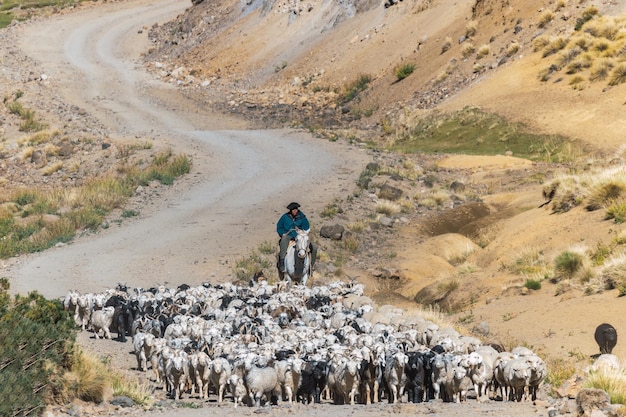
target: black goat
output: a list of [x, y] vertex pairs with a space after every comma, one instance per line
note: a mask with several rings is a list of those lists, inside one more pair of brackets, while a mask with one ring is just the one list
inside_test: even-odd
[[425, 366], [424, 366], [426, 359], [425, 355], [420, 352], [407, 352], [408, 361], [405, 367], [405, 374], [407, 377], [407, 381], [405, 389], [408, 395], [408, 402], [414, 403], [418, 403], [422, 402], [424, 398], [425, 376]]

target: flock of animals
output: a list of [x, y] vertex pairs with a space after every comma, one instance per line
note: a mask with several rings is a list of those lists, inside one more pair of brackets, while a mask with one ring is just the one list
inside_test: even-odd
[[113, 331], [122, 342], [131, 337], [138, 370], [147, 372], [150, 367], [155, 383], [161, 384], [169, 397], [175, 399], [192, 396], [207, 400], [213, 394], [218, 402], [229, 400], [238, 405], [258, 406], [283, 401], [305, 403], [331, 401], [336, 404], [387, 402], [420, 402], [438, 399], [447, 402], [461, 402], [474, 397], [482, 401], [498, 398], [507, 401], [534, 400], [546, 374], [545, 362], [528, 348], [518, 347], [509, 352], [495, 346], [485, 345], [478, 338], [462, 335], [450, 327], [442, 327], [420, 316], [392, 306], [376, 307], [370, 298], [364, 296], [362, 284], [337, 282], [310, 288], [300, 285], [287, 289], [261, 281], [245, 286], [230, 284], [151, 288], [147, 290], [122, 286], [100, 293], [79, 293], [71, 290], [64, 299], [65, 308], [73, 313], [77, 325], [99, 337], [110, 338]]

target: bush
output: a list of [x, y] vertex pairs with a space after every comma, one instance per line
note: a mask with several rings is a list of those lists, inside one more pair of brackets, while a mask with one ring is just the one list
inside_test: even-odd
[[563, 252], [556, 257], [555, 262], [555, 271], [558, 275], [562, 275], [571, 278], [578, 272], [582, 269], [584, 261], [583, 256], [579, 253], [572, 251], [567, 250]]
[[6, 278], [1, 278], [0, 283], [0, 361], [0, 394], [4, 400], [0, 402], [0, 416], [35, 415], [34, 410], [44, 410], [47, 401], [60, 391], [62, 382], [60, 377], [71, 364], [76, 331], [74, 322], [68, 312], [64, 311], [62, 303], [57, 300], [48, 300], [34, 291], [27, 296], [16, 295], [12, 300], [8, 293], [9, 284]]
[[527, 279], [525, 283], [524, 282], [524, 287], [530, 290], [537, 290], [541, 289], [541, 282], [537, 280], [531, 279]]
[[413, 73], [416, 67], [416, 65], [412, 63], [408, 63], [397, 66], [394, 71], [397, 81], [400, 81], [407, 77]]
[[356, 98], [359, 93], [367, 89], [372, 80], [371, 76], [367, 74], [360, 74], [355, 80], [350, 83], [345, 87], [345, 91], [339, 96], [339, 102], [342, 104], [349, 102]]

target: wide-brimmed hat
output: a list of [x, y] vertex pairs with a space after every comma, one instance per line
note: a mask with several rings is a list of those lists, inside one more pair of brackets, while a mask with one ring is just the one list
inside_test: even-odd
[[291, 202], [287, 207], [288, 210], [298, 209], [300, 206], [301, 205], [296, 202]]

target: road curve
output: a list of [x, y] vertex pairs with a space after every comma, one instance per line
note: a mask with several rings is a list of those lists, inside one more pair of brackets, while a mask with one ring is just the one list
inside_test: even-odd
[[299, 200], [311, 218], [336, 197], [352, 188], [367, 159], [365, 153], [355, 148], [314, 138], [305, 133], [286, 130], [245, 130], [236, 119], [208, 113], [187, 101], [171, 86], [155, 80], [137, 64], [140, 53], [149, 46], [145, 28], [171, 19], [188, 7], [188, 0], [133, 0], [126, 2], [107, 3], [24, 26], [20, 35], [20, 49], [41, 65], [41, 71], [57, 82], [59, 95], [67, 102], [78, 106], [95, 116], [107, 129], [112, 137], [143, 135], [169, 143], [175, 151], [189, 153], [194, 163], [192, 172], [179, 182], [153, 207], [147, 207], [137, 219], [92, 235], [78, 238], [71, 244], [18, 258], [2, 273], [10, 279], [12, 293], [25, 293], [35, 289], [47, 297], [61, 297], [71, 289], [82, 291], [101, 291], [119, 282], [134, 286], [227, 281], [232, 278], [232, 264], [263, 242], [276, 240], [275, 222], [288, 201]]

